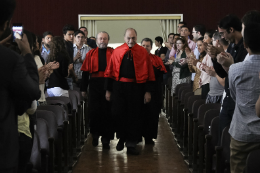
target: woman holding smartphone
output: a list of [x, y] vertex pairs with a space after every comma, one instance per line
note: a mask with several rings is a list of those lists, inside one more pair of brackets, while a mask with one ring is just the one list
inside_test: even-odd
[[173, 68], [172, 73], [172, 85], [171, 94], [172, 96], [175, 92], [175, 89], [178, 84], [187, 83], [189, 83], [191, 80], [191, 74], [189, 70], [186, 58], [191, 52], [191, 51], [188, 45], [187, 40], [183, 37], [179, 37], [178, 39], [177, 37], [175, 44], [174, 43], [174, 48], [176, 51], [176, 57], [174, 60], [170, 60], [165, 64], [172, 64]]

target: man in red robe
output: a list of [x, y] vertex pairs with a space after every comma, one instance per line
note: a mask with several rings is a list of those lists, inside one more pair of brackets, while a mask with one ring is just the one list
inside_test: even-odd
[[151, 100], [151, 92], [153, 91], [155, 78], [153, 68], [147, 52], [144, 48], [136, 44], [137, 36], [136, 29], [131, 28], [126, 29], [124, 37], [125, 43], [114, 50], [107, 68], [105, 72], [105, 77], [107, 77], [107, 81], [105, 87], [106, 91], [106, 99], [112, 101], [112, 113], [114, 118], [116, 131], [119, 141], [116, 148], [119, 151], [124, 149], [124, 143], [126, 143], [127, 153], [137, 155], [140, 153], [135, 148], [139, 138], [141, 137], [142, 116], [142, 111], [144, 103], [149, 103]]
[[154, 144], [153, 138], [155, 139], [157, 138], [158, 128], [159, 114], [161, 111], [161, 106], [163, 101], [162, 86], [161, 88], [163, 81], [163, 74], [164, 74], [168, 73], [165, 67], [161, 58], [157, 56], [150, 53], [151, 49], [152, 49], [153, 41], [149, 38], [144, 38], [141, 42], [141, 46], [145, 48], [147, 51], [149, 55], [150, 60], [153, 66], [155, 76], [156, 80], [155, 85], [155, 90], [152, 94], [152, 98], [153, 98], [149, 104], [145, 105], [144, 112], [144, 118], [142, 128], [142, 134], [145, 139], [145, 144]]
[[101, 141], [104, 149], [110, 149], [109, 142], [110, 144], [110, 140], [114, 138], [114, 132], [112, 123], [113, 123], [111, 115], [111, 103], [106, 100], [104, 96], [106, 92], [104, 88], [105, 80], [104, 76], [104, 72], [107, 68], [107, 64], [110, 60], [113, 50], [113, 49], [107, 46], [110, 39], [108, 33], [103, 31], [98, 34], [96, 40], [97, 48], [91, 50], [87, 53], [81, 69], [83, 71], [82, 78], [82, 82], [81, 89], [83, 97], [87, 97], [87, 89], [89, 85], [88, 103], [90, 119], [90, 132], [92, 135], [93, 140], [92, 143], [93, 146], [97, 146], [98, 144], [99, 137], [102, 136]]

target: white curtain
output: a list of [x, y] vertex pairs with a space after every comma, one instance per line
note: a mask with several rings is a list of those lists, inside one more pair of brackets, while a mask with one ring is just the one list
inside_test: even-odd
[[179, 28], [177, 28], [180, 21], [179, 19], [172, 19], [168, 20], [160, 20], [160, 22], [162, 33], [162, 37], [164, 41], [165, 42], [166, 42], [168, 38], [168, 34], [173, 33], [175, 33], [176, 34], [178, 29]]
[[96, 37], [97, 31], [96, 21], [94, 20], [81, 20], [81, 26], [83, 26], [87, 28], [88, 30], [88, 37], [94, 36], [95, 37]]

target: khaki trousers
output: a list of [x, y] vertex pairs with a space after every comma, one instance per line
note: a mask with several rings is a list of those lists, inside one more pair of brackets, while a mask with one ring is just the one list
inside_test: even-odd
[[257, 150], [260, 149], [260, 143], [254, 142], [249, 143], [245, 142], [241, 142], [236, 140], [231, 137], [230, 150], [230, 169], [231, 173], [243, 173], [246, 166], [246, 163], [247, 157], [251, 151]]
[[194, 91], [194, 95], [201, 95], [202, 90], [203, 89], [199, 88]]

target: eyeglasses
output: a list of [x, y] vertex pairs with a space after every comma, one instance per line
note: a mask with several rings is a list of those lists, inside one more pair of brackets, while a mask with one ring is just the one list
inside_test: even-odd
[[197, 33], [197, 31], [192, 31], [192, 33]]

